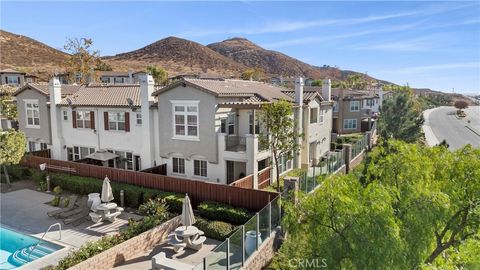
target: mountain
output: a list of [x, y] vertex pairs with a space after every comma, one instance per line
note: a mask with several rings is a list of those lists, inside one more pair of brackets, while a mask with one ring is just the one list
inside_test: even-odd
[[21, 69], [27, 73], [34, 74], [43, 79], [47, 79], [52, 73], [61, 71], [62, 64], [68, 56], [66, 53], [48, 46], [38, 41], [28, 37], [11, 33], [6, 31], [0, 30], [0, 47], [1, 51], [0, 58], [0, 69], [5, 69], [9, 68], [16, 69]]
[[103, 58], [103, 60], [113, 67], [118, 67], [119, 70], [124, 69], [142, 70], [149, 65], [156, 65], [164, 67], [171, 75], [177, 74], [198, 73], [214, 73], [226, 76], [238, 76], [242, 70], [247, 69], [244, 65], [222, 55], [214, 51], [207, 47], [195, 42], [175, 37], [170, 37], [160, 40], [140, 49]]
[[349, 75], [359, 73], [352, 71], [344, 71], [334, 67], [326, 66], [320, 67], [311, 65], [289, 56], [279, 52], [265, 49], [250, 41], [244, 38], [236, 37], [237, 38], [228, 39], [221, 42], [214, 43], [207, 45], [207, 47], [248, 67], [257, 67], [262, 69], [265, 73], [273, 75], [280, 75], [290, 77], [302, 75], [303, 76], [318, 79], [328, 78], [335, 79], [344, 79]]

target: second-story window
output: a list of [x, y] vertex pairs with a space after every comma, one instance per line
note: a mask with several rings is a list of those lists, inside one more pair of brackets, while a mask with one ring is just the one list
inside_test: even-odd
[[230, 135], [235, 134], [235, 119], [236, 117], [235, 113], [232, 113], [228, 114], [227, 122], [227, 126], [228, 134]]
[[350, 101], [350, 112], [358, 112], [360, 109], [360, 103], [357, 99], [357, 101]]
[[8, 76], [7, 79], [8, 84], [17, 85], [19, 84], [19, 77], [12, 76]]
[[323, 124], [324, 120], [324, 109], [323, 111], [320, 107], [319, 112], [319, 123], [322, 124]]
[[142, 125], [142, 114], [140, 113], [136, 113], [136, 124], [138, 125]]
[[38, 128], [40, 127], [39, 116], [39, 111], [38, 100], [27, 100], [25, 101], [26, 115], [26, 127], [31, 127]]
[[318, 108], [311, 108], [310, 111], [310, 121], [311, 125], [313, 123], [317, 123], [318, 112]]
[[172, 101], [173, 105], [174, 131], [174, 137], [182, 139], [182, 138], [189, 139], [194, 138], [192, 139], [198, 138], [198, 102], [190, 102], [180, 103]]
[[[254, 116], [255, 115], [251, 114], [249, 116], [249, 134], [253, 134], [254, 122]], [[260, 132], [260, 127], [258, 118], [256, 118], [255, 121], [255, 134], [259, 134]]]
[[108, 118], [109, 130], [114, 130], [125, 131], [125, 113], [123, 112], [108, 112]]
[[338, 109], [339, 105], [337, 101], [335, 101], [333, 107], [333, 112], [338, 112]]
[[88, 111], [77, 111], [76, 114], [76, 127], [79, 128], [91, 128], [91, 123], [90, 112]]
[[68, 120], [68, 111], [67, 110], [63, 110], [62, 112], [63, 118], [63, 120]]

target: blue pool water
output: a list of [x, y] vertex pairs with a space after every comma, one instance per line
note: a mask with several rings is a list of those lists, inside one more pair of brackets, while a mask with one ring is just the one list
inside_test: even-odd
[[52, 253], [63, 248], [62, 246], [51, 243], [47, 241], [43, 241], [33, 250], [36, 244], [39, 243], [40, 239], [23, 234], [4, 227], [0, 225], [0, 270], [14, 269], [35, 260]]

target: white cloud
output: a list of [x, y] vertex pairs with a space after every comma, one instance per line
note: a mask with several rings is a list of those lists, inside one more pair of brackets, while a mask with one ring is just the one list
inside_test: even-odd
[[453, 63], [449, 63], [437, 64], [429, 65], [417, 66], [401, 68], [396, 69], [391, 72], [400, 73], [421, 73], [440, 70], [464, 69], [480, 69], [480, 62], [457, 62]]

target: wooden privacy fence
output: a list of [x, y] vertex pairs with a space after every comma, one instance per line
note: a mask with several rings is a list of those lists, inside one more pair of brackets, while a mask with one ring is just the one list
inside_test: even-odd
[[237, 180], [229, 184], [230, 186], [235, 187], [239, 187], [244, 188], [253, 189], [253, 175], [249, 175], [245, 177]]
[[66, 161], [58, 160], [29, 155], [23, 159], [21, 164], [27, 166], [38, 169], [40, 164], [46, 163], [50, 171], [57, 171], [64, 172], [64, 168], [74, 171], [73, 175], [96, 178], [102, 180], [107, 176], [113, 182], [129, 184], [171, 192], [182, 193], [188, 193], [194, 206], [198, 205], [200, 202], [210, 200], [229, 204], [233, 206], [246, 208], [255, 211], [259, 211], [279, 194], [275, 192], [270, 192], [225, 185], [209, 182], [178, 178], [142, 172], [131, 171]]
[[141, 172], [150, 173], [154, 174], [167, 175], [167, 164], [164, 164], [160, 165], [153, 167], [142, 170], [141, 171]]
[[28, 153], [35, 156], [36, 156], [48, 158], [51, 158], [51, 154], [50, 149], [44, 149], [42, 150], [35, 151]]
[[263, 189], [270, 185], [271, 173], [271, 167], [267, 167], [258, 172], [258, 189]]

